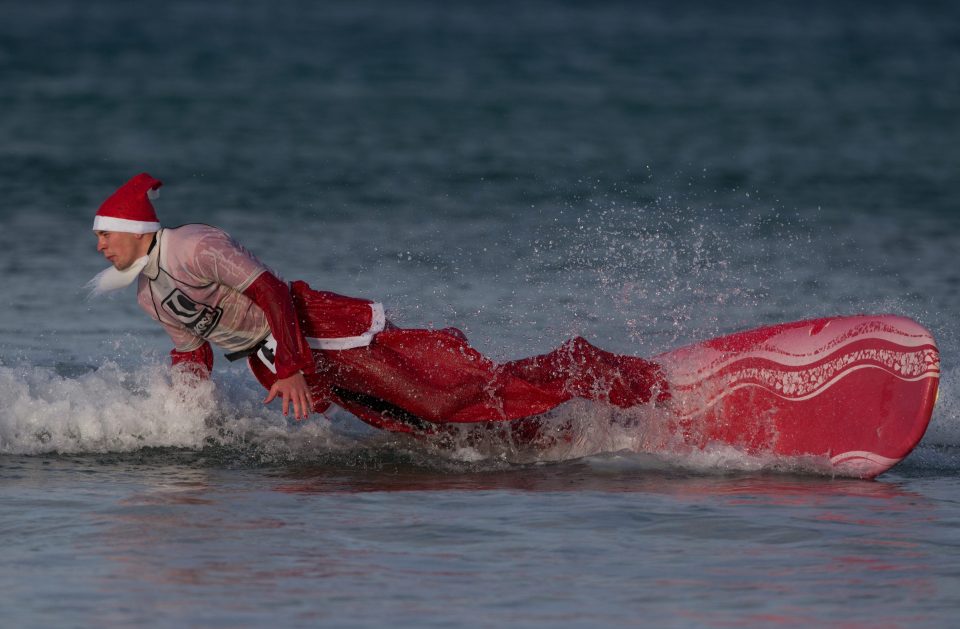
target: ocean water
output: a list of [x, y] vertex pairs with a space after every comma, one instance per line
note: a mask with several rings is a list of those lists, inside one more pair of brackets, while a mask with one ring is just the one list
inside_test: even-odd
[[[48, 0], [0, 6], [0, 356], [0, 605], [4, 626], [522, 626], [952, 626], [959, 604], [960, 341], [954, 321], [960, 309], [960, 12], [954, 3], [801, 2], [719, 4], [704, 2], [287, 2]], [[914, 454], [874, 482], [832, 478], [722, 448], [684, 457], [625, 451], [619, 438], [599, 429], [610, 409], [573, 402], [559, 412], [583, 428], [579, 447], [531, 458], [508, 452], [436, 451], [405, 437], [376, 432], [341, 410], [300, 423], [284, 418], [243, 367], [218, 358], [213, 381], [190, 387], [166, 370], [168, 339], [137, 307], [132, 292], [90, 301], [81, 287], [104, 266], [89, 230], [95, 208], [122, 182], [141, 170], [165, 180], [157, 208], [165, 225], [199, 221], [223, 227], [288, 279], [381, 301], [401, 326], [461, 326], [478, 349], [499, 360], [546, 351], [575, 333], [613, 351], [647, 356], [715, 335], [781, 321], [860, 312], [888, 312], [912, 317], [931, 329], [942, 348], [943, 380], [930, 428]]]

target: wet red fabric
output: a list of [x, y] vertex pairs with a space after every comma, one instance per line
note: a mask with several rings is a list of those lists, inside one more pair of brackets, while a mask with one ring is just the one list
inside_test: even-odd
[[616, 354], [597, 348], [581, 337], [574, 337], [550, 353], [510, 362], [503, 365], [502, 369], [513, 376], [554, 391], [562, 391], [572, 396], [605, 401], [615, 406], [626, 408], [648, 402], [656, 394], [660, 403], [669, 397], [666, 384], [658, 364], [636, 357]]
[[327, 291], [314, 290], [304, 281], [293, 281], [290, 291], [296, 311], [302, 315], [301, 324], [304, 336], [321, 339], [353, 337], [367, 333], [372, 323], [371, 300], [350, 297]]
[[297, 314], [291, 294], [286, 284], [271, 273], [264, 271], [243, 293], [265, 312], [272, 333], [277, 342], [275, 357], [275, 366], [278, 379], [284, 379], [300, 371], [308, 374], [314, 372], [314, 361], [309, 347], [300, 328]]
[[[317, 371], [307, 376], [316, 412], [324, 411], [332, 401], [373, 425], [384, 429], [407, 432], [429, 430], [431, 424], [507, 421], [541, 414], [576, 396], [626, 407], [648, 402], [656, 392], [661, 400], [668, 395], [657, 365], [639, 358], [618, 355], [596, 348], [582, 338], [575, 338], [548, 354], [502, 364], [495, 363], [470, 347], [463, 333], [453, 328], [444, 330], [403, 329], [391, 327], [378, 334], [369, 346], [339, 351], [313, 351]], [[250, 366], [260, 383], [269, 388], [277, 378], [255, 357], [249, 358]], [[298, 312], [305, 323], [320, 313], [304, 308]]]
[[203, 344], [192, 351], [182, 352], [175, 349], [170, 351], [172, 367], [181, 364], [201, 378], [207, 379], [212, 371], [214, 362], [214, 355], [211, 346], [208, 342], [203, 342]]

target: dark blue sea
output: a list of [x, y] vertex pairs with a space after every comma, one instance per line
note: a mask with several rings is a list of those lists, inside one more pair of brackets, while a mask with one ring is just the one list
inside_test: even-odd
[[[960, 266], [960, 6], [952, 2], [499, 1], [40, 0], [0, 3], [0, 624], [6, 627], [618, 627], [951, 627], [960, 611]], [[169, 375], [166, 334], [138, 309], [132, 291], [89, 301], [82, 285], [104, 267], [91, 232], [93, 213], [114, 188], [143, 170], [166, 182], [156, 207], [165, 225], [205, 222], [225, 229], [286, 278], [384, 302], [393, 321], [409, 327], [458, 325], [477, 348], [499, 361], [547, 351], [575, 333], [613, 351], [648, 356], [691, 342], [771, 323], [862, 312], [908, 315], [932, 330], [943, 352], [941, 393], [927, 434], [911, 457], [873, 481], [834, 478], [723, 449], [684, 458], [634, 451], [588, 429], [580, 449], [532, 460], [501, 452], [439, 452], [411, 439], [375, 431], [340, 409], [301, 423], [285, 418], [242, 366], [218, 358], [212, 382], [188, 389]], [[586, 425], [610, 410], [580, 403], [565, 411]]]

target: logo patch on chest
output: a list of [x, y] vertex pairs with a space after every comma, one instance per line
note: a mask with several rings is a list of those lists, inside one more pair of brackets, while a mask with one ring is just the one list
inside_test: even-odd
[[178, 289], [174, 289], [162, 302], [163, 309], [174, 316], [190, 331], [201, 338], [206, 338], [216, 327], [223, 313], [222, 307], [213, 307], [194, 301]]

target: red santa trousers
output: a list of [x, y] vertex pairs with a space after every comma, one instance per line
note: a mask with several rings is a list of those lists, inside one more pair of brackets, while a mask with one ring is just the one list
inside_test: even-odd
[[[601, 401], [624, 408], [648, 402], [655, 395], [660, 402], [668, 397], [667, 388], [657, 365], [639, 358], [614, 354], [597, 348], [578, 336], [549, 353], [498, 365], [471, 347], [461, 331], [451, 328], [441, 330], [405, 329], [388, 326], [366, 346], [340, 350], [313, 350], [317, 371], [307, 375], [316, 413], [335, 403], [376, 427], [401, 432], [429, 432], [436, 424], [509, 421], [542, 414], [575, 397]], [[355, 307], [370, 302], [316, 291], [294, 284], [294, 301], [305, 334], [310, 337], [348, 313], [364, 313], [370, 309]], [[268, 389], [277, 378], [255, 355], [248, 361], [258, 380]]]

